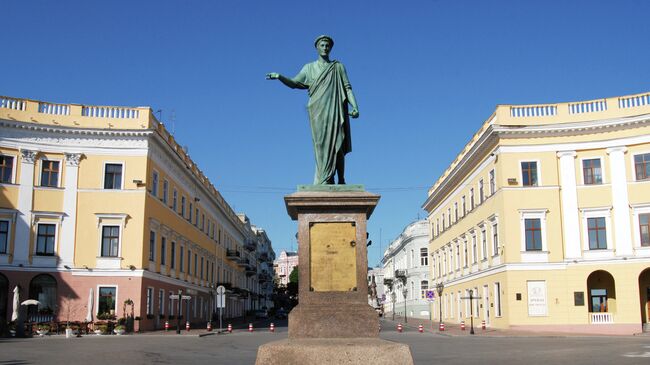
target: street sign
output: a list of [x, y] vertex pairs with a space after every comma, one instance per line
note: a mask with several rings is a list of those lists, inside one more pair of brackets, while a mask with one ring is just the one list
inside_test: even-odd
[[219, 285], [216, 290], [217, 292], [217, 294], [221, 295], [225, 294], [225, 287], [221, 285]]
[[[169, 299], [174, 300], [178, 300], [179, 295], [178, 294], [174, 294], [169, 296]], [[187, 295], [182, 295], [181, 298], [183, 300], [191, 300], [192, 298], [191, 296]]]
[[427, 301], [431, 302], [435, 301], [434, 300], [435, 293], [434, 290], [426, 290], [426, 297]]
[[216, 307], [219, 308], [225, 308], [225, 294], [218, 294], [216, 297]]

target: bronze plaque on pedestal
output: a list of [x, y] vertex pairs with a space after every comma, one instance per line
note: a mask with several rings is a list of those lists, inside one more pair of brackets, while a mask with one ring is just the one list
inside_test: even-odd
[[325, 222], [310, 224], [310, 289], [316, 292], [352, 291], [357, 289], [356, 256], [356, 228], [354, 223], [346, 222]]

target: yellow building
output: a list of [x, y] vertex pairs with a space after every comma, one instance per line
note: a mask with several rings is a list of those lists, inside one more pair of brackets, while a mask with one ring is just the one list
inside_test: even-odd
[[432, 311], [437, 317], [441, 304], [443, 320], [454, 323], [469, 321], [470, 315], [492, 327], [544, 331], [630, 334], [648, 330], [650, 300], [650, 93], [589, 101], [538, 105], [500, 105], [431, 188], [423, 208], [427, 211], [430, 224], [431, 283], [444, 283], [443, 296], [435, 302]]
[[270, 306], [270, 270], [274, 256], [270, 241], [263, 230], [252, 226], [244, 215], [237, 215], [174, 138], [153, 115], [149, 107], [119, 107], [58, 104], [0, 96], [0, 317], [8, 318], [13, 311], [10, 304], [15, 286], [20, 288], [21, 298], [39, 299], [41, 306], [30, 308], [30, 316], [47, 319], [84, 321], [90, 309], [93, 319], [130, 314], [132, 300], [134, 315], [142, 318], [140, 324], [143, 329], [160, 328], [164, 322], [179, 313], [178, 300], [170, 296], [181, 291], [191, 299], [183, 301], [181, 313], [185, 320], [204, 326], [214, 306], [214, 288], [223, 284], [228, 290], [225, 317], [242, 316], [245, 311]]

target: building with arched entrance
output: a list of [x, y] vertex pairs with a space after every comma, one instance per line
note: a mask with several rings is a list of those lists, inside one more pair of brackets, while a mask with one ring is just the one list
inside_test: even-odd
[[499, 105], [447, 169], [430, 189], [423, 207], [428, 211], [432, 282], [442, 282], [445, 288], [441, 299], [443, 320], [457, 323], [470, 320], [485, 321], [488, 327], [541, 331], [630, 334], [648, 330], [650, 291], [650, 93], [567, 103], [525, 105]]

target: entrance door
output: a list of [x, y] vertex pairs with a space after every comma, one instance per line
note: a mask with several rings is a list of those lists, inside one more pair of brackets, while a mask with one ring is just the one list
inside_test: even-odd
[[483, 285], [483, 300], [484, 316], [486, 323], [487, 326], [491, 325], [490, 324], [490, 320], [489, 299], [489, 289], [487, 285]]
[[646, 319], [646, 323], [650, 323], [650, 319], [648, 319], [648, 317], [650, 314], [650, 287], [649, 285], [646, 289], [646, 314], [647, 312]]
[[606, 289], [591, 289], [591, 300], [592, 312], [607, 312], [607, 293]]

